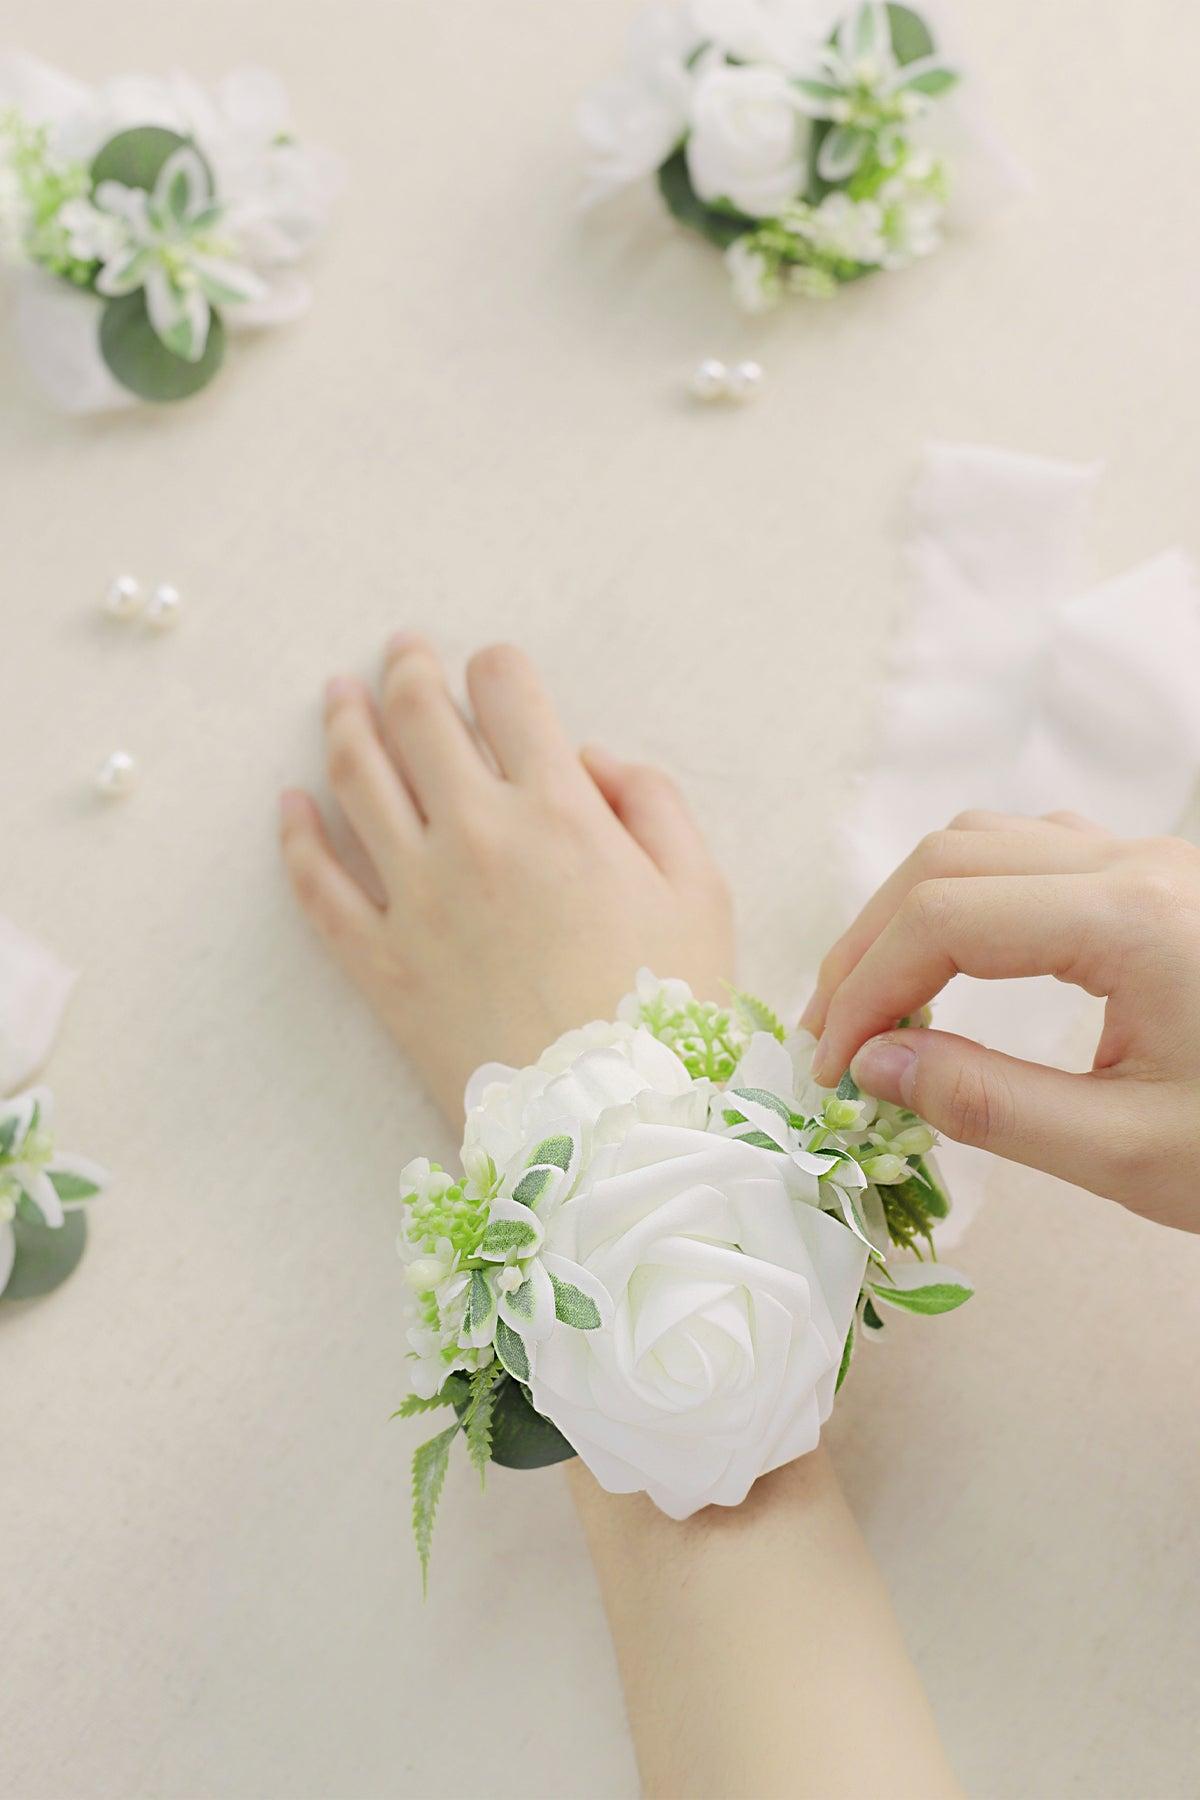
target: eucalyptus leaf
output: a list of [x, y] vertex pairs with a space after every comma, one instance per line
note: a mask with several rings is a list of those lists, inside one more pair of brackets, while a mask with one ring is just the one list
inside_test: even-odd
[[70, 1171], [49, 1169], [47, 1174], [60, 1199], [65, 1202], [78, 1202], [91, 1198], [101, 1191], [99, 1183]]
[[222, 365], [225, 349], [225, 331], [219, 313], [212, 311], [205, 350], [197, 361], [189, 361], [169, 350], [152, 330], [142, 289], [106, 302], [100, 320], [100, 352], [118, 382], [143, 400], [158, 403], [175, 402], [192, 396], [211, 381]]
[[692, 186], [683, 149], [678, 149], [658, 170], [658, 183], [663, 199], [673, 216], [685, 225], [698, 231], [719, 248], [724, 249], [737, 239], [756, 228], [758, 221], [734, 211], [710, 207], [699, 198]]
[[75, 1211], [68, 1214], [63, 1225], [55, 1229], [27, 1222], [19, 1217], [13, 1221], [15, 1258], [10, 1278], [0, 1300], [23, 1300], [48, 1294], [64, 1282], [80, 1262], [86, 1246], [87, 1220], [85, 1211]]
[[777, 1113], [786, 1123], [790, 1123], [792, 1116], [791, 1109], [780, 1097], [766, 1090], [755, 1088], [739, 1088], [727, 1090], [734, 1097], [754, 1102]]
[[486, 1257], [504, 1257], [510, 1252], [526, 1248], [538, 1241], [538, 1230], [533, 1224], [526, 1224], [519, 1220], [499, 1218], [488, 1225], [480, 1242], [479, 1253]]
[[933, 38], [923, 18], [909, 7], [897, 4], [889, 4], [887, 8], [893, 50], [898, 62], [903, 65], [916, 61], [933, 53], [935, 47]]
[[469, 1333], [481, 1335], [489, 1331], [496, 1312], [496, 1297], [493, 1287], [482, 1270], [476, 1269], [471, 1272], [464, 1326]]
[[533, 1207], [556, 1176], [556, 1170], [551, 1165], [528, 1169], [514, 1188], [512, 1197], [517, 1203]]
[[575, 1146], [571, 1137], [565, 1134], [558, 1134], [541, 1141], [535, 1148], [528, 1159], [527, 1166], [542, 1165], [551, 1165], [565, 1172], [569, 1167]]
[[[164, 127], [149, 125], [124, 130], [106, 142], [93, 159], [90, 172], [94, 186], [110, 179], [126, 186], [151, 191], [163, 166], [176, 151], [189, 146], [190, 140]], [[211, 182], [211, 168], [197, 149], [197, 153]]]

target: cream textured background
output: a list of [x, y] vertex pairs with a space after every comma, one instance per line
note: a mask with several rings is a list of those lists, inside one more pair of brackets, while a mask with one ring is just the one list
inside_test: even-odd
[[[0, 1308], [0, 1517], [5, 1520], [0, 1786], [8, 1800], [381, 1800], [460, 1796], [630, 1797], [636, 1786], [611, 1656], [577, 1529], [557, 1477], [496, 1476], [485, 1505], [463, 1466], [449, 1483], [429, 1605], [422, 1609], [406, 1522], [409, 1428], [386, 1420], [403, 1386], [392, 1193], [404, 1154], [445, 1139], [396, 1058], [293, 918], [275, 860], [274, 793], [286, 779], [316, 777], [318, 684], [338, 667], [369, 667], [390, 628], [426, 628], [456, 661], [479, 640], [510, 634], [538, 655], [576, 728], [675, 766], [739, 882], [747, 980], [789, 984], [834, 925], [823, 852], [871, 696], [872, 650], [897, 601], [896, 525], [919, 441], [944, 435], [1111, 462], [1098, 540], [1104, 573], [1195, 534], [1197, 259], [1193, 175], [1200, 13], [1178, 0], [969, 2], [964, 24], [1006, 132], [1039, 177], [1031, 202], [923, 269], [751, 329], [733, 315], [717, 258], [664, 223], [649, 198], [582, 226], [573, 213], [572, 99], [614, 57], [627, 10], [621, 0], [325, 0], [7, 0], [5, 35], [86, 75], [179, 63], [211, 77], [245, 59], [281, 68], [305, 128], [346, 153], [353, 176], [307, 321], [246, 349], [218, 387], [180, 411], [72, 425], [42, 409], [7, 347], [0, 352], [3, 739], [0, 906], [85, 970], [52, 1070], [66, 1139], [118, 1171], [80, 1275], [45, 1304]], [[957, 1764], [973, 1796], [1175, 1800], [1196, 1793], [1195, 1624], [1200, 1608], [1195, 1388], [1200, 1249], [1052, 1183], [1015, 1175], [973, 1231], [966, 1254], [981, 1291], [969, 1310], [931, 1326], [899, 1322], [850, 1390], [831, 1433], [857, 1511], [883, 1564]], [[159, 642], [103, 627], [94, 603], [112, 570], [176, 579], [189, 601], [179, 635]], [[696, 413], [678, 397], [695, 358], [758, 347], [770, 391], [745, 413]], [[144, 759], [142, 791], [109, 810], [89, 803], [90, 770], [118, 743]]]

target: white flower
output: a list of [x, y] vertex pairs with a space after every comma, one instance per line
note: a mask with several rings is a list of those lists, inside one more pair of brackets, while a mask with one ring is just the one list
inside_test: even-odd
[[883, 262], [887, 249], [884, 233], [884, 212], [875, 200], [854, 201], [846, 193], [836, 192], [827, 195], [806, 217], [798, 229], [820, 254], [849, 262], [873, 265]]
[[879, 190], [885, 236], [884, 266], [893, 269], [902, 267], [940, 248], [945, 207], [941, 183], [941, 168], [929, 152], [921, 151], [911, 156], [898, 173]]
[[576, 124], [590, 153], [585, 203], [597, 201], [656, 171], [668, 158], [684, 135], [694, 74], [688, 63], [703, 41], [685, 6], [653, 5], [636, 18], [629, 32], [625, 65], [621, 72], [592, 88], [579, 105]]
[[147, 313], [155, 333], [170, 351], [190, 362], [200, 361], [207, 343], [213, 306], [228, 307], [262, 298], [266, 288], [260, 278], [231, 258], [231, 245], [222, 232], [222, 211], [214, 197], [208, 172], [197, 151], [185, 145], [165, 160], [151, 193], [113, 181], [102, 181], [95, 191], [95, 206], [125, 230], [117, 232], [96, 281], [97, 292], [112, 299], [144, 288]]
[[0, 1102], [0, 1225], [8, 1225], [18, 1213], [34, 1222], [58, 1229], [64, 1223], [64, 1206], [78, 1205], [100, 1192], [109, 1180], [104, 1170], [87, 1158], [56, 1151], [50, 1132], [53, 1116], [53, 1096], [48, 1088], [38, 1087]]
[[841, 9], [827, 0], [694, 0], [692, 13], [703, 38], [718, 45], [728, 56], [744, 63], [771, 63], [793, 74], [809, 66], [816, 50], [825, 41]]
[[66, 234], [71, 255], [81, 262], [114, 260], [129, 250], [131, 243], [130, 229], [123, 216], [102, 210], [87, 199], [79, 198], [68, 202], [59, 210], [58, 219]]
[[777, 306], [783, 295], [784, 285], [778, 262], [768, 257], [752, 243], [752, 233], [746, 233], [729, 245], [725, 253], [725, 260], [732, 282], [735, 298], [744, 311], [755, 315]]
[[693, 93], [687, 155], [690, 178], [697, 195], [707, 203], [728, 202], [739, 211], [753, 217], [774, 217], [799, 195], [806, 182], [809, 126], [800, 109], [797, 91], [781, 70], [765, 67], [710, 66], [699, 78]]
[[612, 1323], [608, 1329], [583, 1332], [559, 1324], [538, 1348], [531, 1389], [533, 1405], [559, 1427], [603, 1486], [614, 1492], [645, 1491], [668, 1515], [683, 1519], [707, 1504], [737, 1505], [760, 1475], [813, 1449], [832, 1406], [837, 1372], [861, 1285], [867, 1252], [855, 1236], [797, 1195], [804, 1177], [776, 1153], [694, 1129], [638, 1123], [629, 1129], [605, 1172], [555, 1213], [547, 1229], [546, 1251], [566, 1258], [611, 1297]]

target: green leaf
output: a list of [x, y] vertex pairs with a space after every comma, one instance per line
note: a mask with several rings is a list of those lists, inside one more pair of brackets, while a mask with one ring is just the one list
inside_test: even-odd
[[698, 231], [718, 247], [724, 249], [747, 232], [756, 229], [758, 221], [735, 212], [709, 207], [695, 194], [688, 171], [685, 153], [681, 147], [658, 170], [658, 182], [661, 194], [671, 214], [682, 223]]
[[412, 1467], [412, 1523], [418, 1554], [421, 1562], [423, 1593], [428, 1591], [428, 1568], [435, 1517], [446, 1475], [451, 1445], [461, 1428], [458, 1420], [453, 1424], [418, 1448], [414, 1455]]
[[[106, 180], [114, 180], [130, 187], [151, 191], [163, 166], [176, 151], [189, 145], [190, 140], [168, 129], [157, 126], [142, 126], [123, 131], [107, 141], [98, 152], [91, 165], [91, 175], [94, 186]], [[211, 169], [201, 154], [200, 159], [211, 179]]]
[[782, 1043], [786, 1035], [784, 1024], [766, 1002], [746, 992], [730, 987], [730, 993], [735, 1013], [744, 1029], [769, 1033]]
[[899, 84], [899, 91], [915, 91], [930, 97], [937, 97], [948, 92], [958, 84], [960, 78], [957, 72], [943, 65], [933, 65], [916, 73]]
[[932, 54], [935, 48], [934, 40], [924, 20], [916, 12], [904, 5], [889, 4], [887, 8], [893, 50], [899, 63], [907, 64]]
[[835, 1386], [835, 1394], [839, 1392], [845, 1380], [850, 1368], [854, 1350], [855, 1338], [854, 1324], [852, 1319], [846, 1338]]
[[470, 1401], [461, 1416], [471, 1462], [483, 1482], [487, 1464], [492, 1456], [492, 1422], [495, 1405], [497, 1384], [506, 1379], [503, 1369], [496, 1363], [475, 1372], [470, 1379]]
[[464, 1324], [467, 1331], [473, 1334], [489, 1329], [496, 1312], [496, 1295], [484, 1271], [476, 1269], [471, 1274]]
[[60, 1199], [65, 1202], [75, 1202], [85, 1200], [92, 1197], [101, 1191], [99, 1184], [76, 1173], [49, 1169], [48, 1176]]
[[429, 1398], [411, 1394], [407, 1395], [400, 1405], [389, 1417], [393, 1419], [414, 1417], [451, 1404], [449, 1397], [443, 1390]]
[[529, 1169], [514, 1188], [512, 1198], [517, 1202], [532, 1208], [555, 1177], [554, 1167], [543, 1167]]
[[8, 1156], [12, 1152], [21, 1122], [19, 1113], [14, 1113], [0, 1122], [0, 1156]]
[[570, 1136], [563, 1134], [549, 1137], [538, 1144], [528, 1159], [527, 1168], [536, 1165], [551, 1165], [565, 1172], [569, 1167], [574, 1150], [574, 1143]]
[[780, 1097], [768, 1091], [757, 1088], [740, 1088], [727, 1090], [733, 1097], [749, 1100], [776, 1112], [786, 1122], [790, 1123], [792, 1115], [790, 1108]]
[[854, 1101], [862, 1098], [861, 1091], [848, 1069], [838, 1084], [836, 1091], [836, 1099]]
[[17, 1301], [46, 1295], [63, 1283], [77, 1266], [83, 1255], [87, 1237], [87, 1213], [76, 1211], [68, 1214], [62, 1227], [52, 1229], [40, 1224], [30, 1224], [19, 1216], [12, 1225], [16, 1245], [14, 1265], [7, 1285], [0, 1299]]
[[526, 1279], [520, 1286], [507, 1295], [508, 1307], [523, 1320], [532, 1320], [535, 1308], [535, 1287], [532, 1279]]
[[480, 1242], [479, 1251], [483, 1256], [506, 1256], [510, 1251], [519, 1250], [535, 1244], [538, 1237], [537, 1227], [519, 1220], [500, 1218], [488, 1225]]
[[601, 1314], [594, 1300], [577, 1287], [551, 1274], [550, 1278], [554, 1290], [556, 1318], [560, 1321], [578, 1330], [594, 1330], [601, 1326]]
[[507, 1325], [503, 1319], [497, 1318], [495, 1348], [497, 1355], [507, 1371], [518, 1381], [526, 1383], [530, 1380], [530, 1367], [525, 1346], [520, 1336]]
[[492, 1417], [492, 1461], [502, 1467], [525, 1470], [547, 1466], [567, 1460], [577, 1453], [553, 1424], [534, 1409], [525, 1388], [515, 1381], [504, 1381], [499, 1387]]
[[873, 1305], [869, 1298], [864, 1303], [863, 1316], [863, 1323], [866, 1328], [875, 1332], [884, 1330], [884, 1322]]
[[207, 342], [203, 354], [195, 363], [173, 353], [161, 342], [150, 324], [142, 290], [107, 301], [100, 317], [100, 350], [115, 379], [141, 399], [156, 403], [177, 402], [203, 389], [215, 376], [223, 363], [226, 334], [219, 313], [212, 312]]
[[915, 1314], [929, 1316], [945, 1313], [956, 1309], [972, 1297], [974, 1289], [957, 1281], [932, 1279], [929, 1283], [914, 1287], [900, 1287], [882, 1283], [869, 1283], [872, 1293], [880, 1300], [896, 1308]]

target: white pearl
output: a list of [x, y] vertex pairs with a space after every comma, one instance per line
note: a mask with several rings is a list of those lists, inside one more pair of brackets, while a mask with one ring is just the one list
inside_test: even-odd
[[727, 392], [728, 371], [724, 363], [714, 358], [706, 358], [697, 365], [691, 377], [691, 391], [696, 398], [708, 402], [723, 396]]
[[113, 798], [123, 796], [131, 792], [136, 785], [138, 777], [138, 767], [134, 758], [127, 752], [118, 750], [108, 756], [96, 774], [95, 785], [98, 792], [106, 797]]
[[104, 610], [112, 619], [131, 620], [141, 609], [143, 602], [141, 586], [137, 578], [129, 574], [123, 574], [116, 577], [110, 584], [104, 596]]
[[169, 583], [159, 583], [152, 591], [146, 609], [146, 623], [157, 630], [169, 629], [177, 623], [182, 605], [182, 598], [178, 589]]
[[740, 402], [748, 401], [757, 395], [763, 385], [764, 373], [762, 366], [754, 360], [745, 360], [736, 364], [729, 373], [728, 384], [728, 393], [733, 400]]

